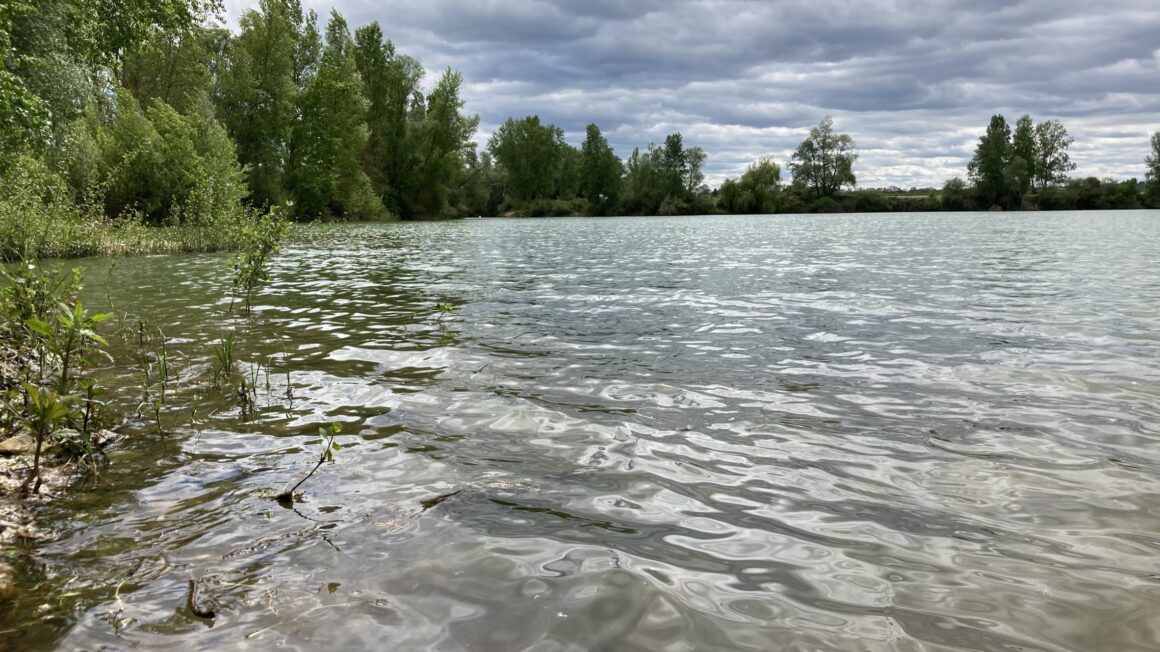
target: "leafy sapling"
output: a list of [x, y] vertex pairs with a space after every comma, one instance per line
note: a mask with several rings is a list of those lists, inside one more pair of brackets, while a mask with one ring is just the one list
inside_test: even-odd
[[335, 422], [330, 425], [329, 433], [325, 427], [319, 427], [319, 436], [323, 439], [322, 448], [317, 463], [304, 477], [291, 487], [274, 497], [282, 505], [288, 507], [294, 505], [296, 490], [307, 480], [326, 462], [333, 462], [334, 458], [333, 453], [341, 449], [341, 445], [334, 441], [335, 437], [341, 432], [341, 423]]

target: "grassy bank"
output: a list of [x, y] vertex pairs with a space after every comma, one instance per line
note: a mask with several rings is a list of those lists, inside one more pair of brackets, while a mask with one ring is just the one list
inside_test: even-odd
[[229, 251], [237, 249], [243, 228], [256, 222], [259, 213], [241, 207], [199, 222], [166, 226], [146, 226], [138, 216], [128, 214], [116, 219], [106, 217], [102, 211], [27, 195], [0, 197], [0, 261], [7, 261], [95, 256], [128, 255], [194, 252]]
[[[229, 175], [205, 173], [180, 182], [180, 192], [158, 193], [158, 179], [140, 178], [147, 170], [161, 165], [160, 159], [141, 164], [140, 174], [122, 171], [84, 182], [70, 182], [66, 163], [51, 164], [32, 156], [23, 155], [0, 163], [0, 262], [52, 258], [236, 250], [246, 229], [258, 223], [262, 212], [245, 206], [242, 201], [243, 191], [240, 180]], [[131, 180], [144, 187], [129, 193], [124, 187]]]

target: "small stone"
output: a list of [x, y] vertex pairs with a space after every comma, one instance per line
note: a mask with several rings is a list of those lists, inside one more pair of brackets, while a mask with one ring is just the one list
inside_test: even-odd
[[30, 435], [24, 434], [20, 434], [0, 442], [0, 454], [7, 455], [17, 455], [31, 452], [35, 446], [35, 440]]
[[4, 563], [0, 563], [0, 599], [13, 599], [18, 593], [15, 586], [15, 572], [12, 567]]
[[122, 435], [112, 430], [103, 429], [94, 434], [94, 445], [98, 448], [104, 448], [119, 441], [122, 437]]

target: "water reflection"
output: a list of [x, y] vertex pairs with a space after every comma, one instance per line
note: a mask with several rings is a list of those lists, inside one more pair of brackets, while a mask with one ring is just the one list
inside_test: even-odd
[[[62, 536], [41, 555], [49, 580], [76, 594], [46, 625], [17, 634], [20, 647], [154, 647], [465, 650], [914, 649], [1145, 650], [1160, 636], [1160, 536], [1160, 337], [1160, 282], [1149, 262], [1160, 259], [1160, 223], [1149, 212], [1103, 215], [817, 217], [504, 221], [353, 227], [283, 253], [257, 303], [255, 323], [237, 332], [244, 363], [269, 364], [269, 390], [250, 419], [224, 407], [164, 441], [144, 434], [119, 452], [98, 490], [56, 507]], [[227, 276], [222, 257], [125, 259], [90, 290], [109, 304], [165, 324], [194, 377], [208, 368], [207, 349], [230, 324], [219, 310]], [[339, 458], [306, 484], [306, 501], [287, 511], [270, 499], [316, 455], [319, 423], [344, 422]], [[218, 614], [211, 629], [184, 609], [190, 576]]]

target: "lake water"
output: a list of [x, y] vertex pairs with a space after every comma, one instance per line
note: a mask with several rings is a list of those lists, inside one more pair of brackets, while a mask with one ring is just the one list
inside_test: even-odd
[[[46, 521], [59, 534], [22, 566], [32, 588], [2, 620], [9, 649], [251, 649], [503, 651], [886, 650], [1155, 650], [1160, 639], [1160, 212], [499, 220], [338, 227], [282, 252], [248, 322], [225, 317], [229, 273], [224, 255], [86, 261], [89, 305], [163, 328], [176, 371], [159, 437], [151, 408], [134, 420], [98, 481], [47, 508]], [[236, 369], [260, 385], [254, 414], [206, 386], [216, 342], [234, 331]], [[318, 427], [341, 421], [340, 449], [303, 487], [304, 501], [285, 509], [270, 497], [304, 474], [319, 456]], [[123, 405], [134, 405], [135, 326], [117, 337], [120, 368], [105, 374]], [[198, 602], [218, 613], [209, 623], [187, 609], [189, 579], [198, 580]]]

